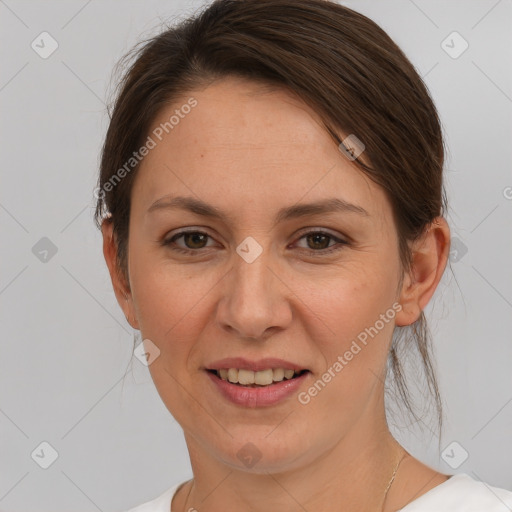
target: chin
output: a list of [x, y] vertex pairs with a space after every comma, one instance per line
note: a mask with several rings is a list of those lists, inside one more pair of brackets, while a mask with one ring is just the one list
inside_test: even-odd
[[245, 471], [254, 474], [278, 473], [295, 469], [304, 464], [306, 455], [302, 450], [304, 450], [304, 443], [299, 441], [295, 442], [283, 435], [279, 436], [266, 426], [265, 429], [255, 429], [253, 436], [247, 432], [243, 435], [231, 437], [224, 445], [217, 444], [214, 449], [218, 458], [233, 469]]

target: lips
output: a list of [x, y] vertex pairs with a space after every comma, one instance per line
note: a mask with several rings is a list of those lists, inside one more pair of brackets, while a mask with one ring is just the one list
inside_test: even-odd
[[300, 388], [306, 385], [307, 380], [310, 375], [310, 371], [305, 371], [291, 379], [273, 383], [269, 385], [242, 385], [238, 383], [234, 384], [217, 376], [216, 372], [211, 370], [204, 372], [220, 395], [233, 404], [246, 408], [251, 408], [275, 406], [285, 402], [293, 395], [299, 392]]
[[235, 404], [247, 407], [257, 407], [275, 405], [298, 390], [310, 372], [299, 364], [281, 359], [267, 358], [256, 361], [251, 361], [244, 358], [228, 358], [213, 362], [205, 368], [207, 374], [224, 397]]

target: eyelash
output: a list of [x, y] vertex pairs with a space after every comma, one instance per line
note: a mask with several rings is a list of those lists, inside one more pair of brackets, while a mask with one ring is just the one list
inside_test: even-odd
[[[324, 256], [338, 251], [344, 248], [344, 246], [349, 245], [347, 241], [339, 238], [327, 232], [312, 230], [301, 235], [299, 239], [300, 240], [310, 235], [316, 234], [326, 236], [338, 244], [326, 249], [315, 250], [301, 249], [304, 251], [313, 256]], [[187, 234], [196, 234], [205, 235], [210, 238], [213, 238], [205, 232], [193, 230], [185, 230], [177, 233], [170, 238], [162, 241], [162, 246], [167, 246], [172, 250], [180, 253], [189, 255], [197, 253], [202, 249], [185, 249], [171, 245], [179, 238]]]

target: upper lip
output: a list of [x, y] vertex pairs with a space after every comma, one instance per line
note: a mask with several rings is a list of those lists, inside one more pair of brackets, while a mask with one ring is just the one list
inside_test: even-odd
[[281, 359], [277, 358], [264, 358], [256, 361], [252, 361], [242, 357], [233, 357], [214, 361], [205, 367], [209, 370], [230, 369], [228, 368], [242, 369], [256, 371], [260, 371], [268, 369], [275, 369], [279, 368], [295, 370], [305, 370], [306, 368], [299, 364]]

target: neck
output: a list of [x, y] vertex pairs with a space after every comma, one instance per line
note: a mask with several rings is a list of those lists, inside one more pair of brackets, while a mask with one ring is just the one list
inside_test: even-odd
[[404, 452], [389, 432], [384, 416], [384, 423], [362, 425], [358, 423], [344, 436], [312, 461], [274, 472], [270, 467], [257, 472], [243, 471], [225, 464], [212, 457], [192, 438], [186, 435], [194, 476], [192, 484], [186, 488], [184, 494], [189, 494], [187, 499], [181, 498], [182, 507], [175, 509], [179, 512], [195, 509], [210, 512], [223, 512], [228, 509], [243, 512], [262, 512], [272, 510], [283, 512], [295, 512], [302, 508], [310, 512], [323, 512], [334, 509], [345, 512], [358, 512], [362, 510], [379, 512], [383, 510], [386, 490], [396, 467]]

